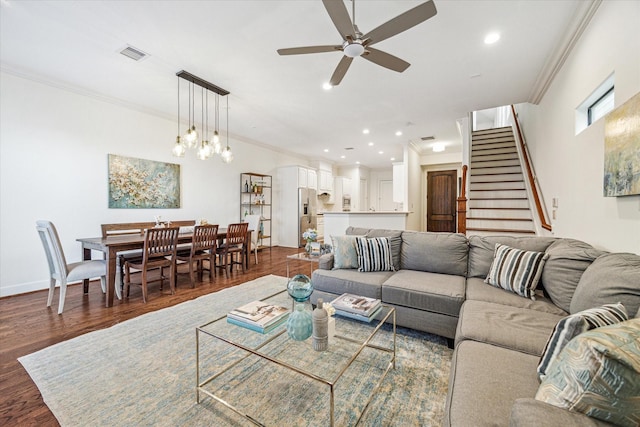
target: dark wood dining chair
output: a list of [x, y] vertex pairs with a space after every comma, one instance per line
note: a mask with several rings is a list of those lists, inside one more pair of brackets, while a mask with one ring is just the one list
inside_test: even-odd
[[233, 223], [228, 225], [225, 241], [217, 248], [216, 252], [218, 256], [218, 268], [225, 270], [226, 277], [229, 277], [229, 272], [231, 272], [234, 264], [235, 265], [241, 264], [243, 273], [245, 272], [245, 258], [247, 241], [248, 227], [248, 223], [244, 222], [245, 223]]
[[125, 271], [125, 287], [126, 295], [128, 298], [131, 282], [130, 268], [141, 270], [141, 282], [143, 300], [146, 304], [147, 296], [148, 270], [160, 268], [160, 274], [161, 290], [163, 281], [166, 277], [163, 274], [163, 268], [170, 267], [170, 275], [169, 280], [170, 284], [171, 294], [175, 294], [176, 272], [176, 251], [179, 231], [179, 227], [172, 227], [168, 228], [150, 228], [145, 230], [145, 236], [142, 259], [127, 260], [124, 265]]
[[203, 265], [205, 260], [209, 260], [209, 275], [210, 279], [215, 279], [216, 254], [217, 244], [218, 225], [200, 225], [194, 227], [192, 242], [189, 249], [177, 252], [176, 261], [188, 262], [191, 287], [195, 287], [194, 263], [196, 268], [200, 280], [202, 280], [204, 267]]

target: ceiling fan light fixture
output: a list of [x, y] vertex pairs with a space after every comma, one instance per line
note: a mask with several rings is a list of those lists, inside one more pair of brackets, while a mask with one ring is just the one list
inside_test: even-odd
[[344, 43], [343, 52], [348, 57], [354, 58], [359, 56], [364, 53], [365, 49], [360, 40], [356, 40], [351, 43], [347, 42]]
[[332, 89], [333, 85], [332, 86], [329, 82], [325, 82], [322, 87], [326, 91], [328, 91]]

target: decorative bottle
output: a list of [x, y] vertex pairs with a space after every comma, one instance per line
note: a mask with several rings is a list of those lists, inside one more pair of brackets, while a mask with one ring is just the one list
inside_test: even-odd
[[305, 306], [310, 305], [308, 301], [310, 296], [313, 291], [313, 286], [308, 276], [298, 274], [290, 280], [287, 286], [289, 295], [294, 299], [294, 310], [289, 316], [287, 326], [288, 335], [293, 339], [297, 341], [303, 341], [312, 336], [313, 329], [312, 320], [312, 313]]
[[312, 317], [312, 323], [313, 327], [312, 336], [312, 342], [314, 350], [319, 351], [325, 351], [328, 347], [328, 314], [323, 307], [323, 301], [320, 297], [317, 301], [317, 306], [313, 312]]
[[247, 192], [248, 194], [249, 190], [248, 180], [245, 180], [244, 190], [246, 194]]

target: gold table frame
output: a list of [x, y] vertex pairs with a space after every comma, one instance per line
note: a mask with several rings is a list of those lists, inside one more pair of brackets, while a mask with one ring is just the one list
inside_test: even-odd
[[[394, 307], [384, 305], [381, 314], [373, 321], [378, 323], [371, 327], [371, 332], [364, 341], [335, 334], [331, 340], [341, 339], [360, 345], [351, 356], [345, 365], [334, 378], [328, 379], [304, 370], [291, 364], [260, 352], [263, 347], [287, 333], [285, 324], [279, 327], [272, 333], [262, 335], [266, 337], [264, 341], [254, 348], [244, 345], [206, 330], [205, 328], [217, 322], [223, 322], [230, 328], [239, 328], [249, 334], [262, 334], [236, 325], [226, 324], [226, 314], [196, 328], [196, 404], [201, 402], [201, 393], [215, 400], [234, 412], [242, 416], [254, 424], [260, 426], [265, 426], [260, 421], [205, 388], [205, 386], [250, 356], [254, 355], [270, 362], [328, 386], [330, 393], [330, 427], [335, 426], [335, 399], [334, 392], [336, 384], [362, 352], [366, 348], [372, 349], [391, 354], [391, 358], [376, 384], [373, 388], [355, 424], [359, 423], [379, 389], [390, 369], [395, 369], [396, 355], [396, 311]], [[200, 376], [200, 348], [201, 334], [218, 340], [239, 349], [247, 353], [237, 360], [201, 381]], [[393, 345], [391, 349], [372, 344], [371, 341], [386, 321], [392, 322], [393, 332]], [[337, 316], [336, 321], [356, 322], [366, 326], [371, 324]], [[279, 296], [287, 291], [283, 290], [263, 298], [263, 301]]]

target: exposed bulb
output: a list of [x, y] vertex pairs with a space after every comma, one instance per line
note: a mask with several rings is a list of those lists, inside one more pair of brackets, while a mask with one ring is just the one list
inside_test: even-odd
[[204, 154], [206, 157], [207, 158], [211, 157], [213, 153], [213, 149], [209, 142], [210, 141], [205, 141], [204, 140], [202, 149], [204, 150]]
[[225, 150], [221, 153], [222, 160], [223, 162], [228, 164], [229, 163], [233, 160], [233, 154], [230, 148], [230, 147], [227, 146]]
[[195, 126], [192, 126], [183, 137], [185, 139], [187, 148], [195, 148], [197, 144], [198, 140], [198, 134], [196, 129]]
[[221, 144], [219, 140], [219, 138], [217, 142], [215, 139], [215, 137], [214, 136], [213, 153], [219, 155], [222, 153], [223, 149]]
[[176, 143], [174, 146], [172, 150], [174, 156], [179, 157], [183, 157], [185, 153], [186, 149], [184, 145], [181, 141], [179, 136], [178, 135], [176, 139]]
[[218, 130], [214, 131], [213, 139], [212, 139], [214, 144], [219, 142], [220, 141], [218, 131], [216, 131]]

